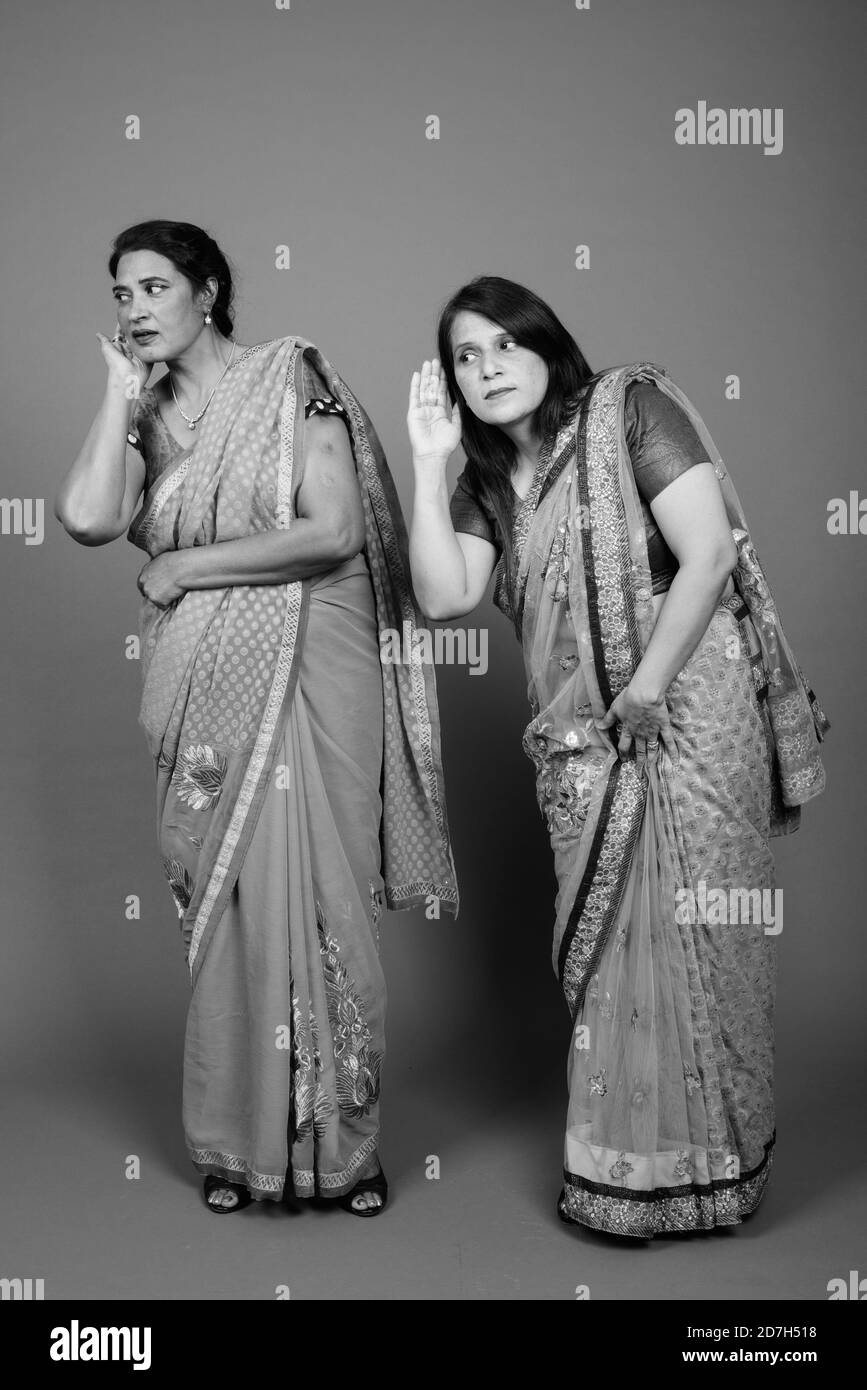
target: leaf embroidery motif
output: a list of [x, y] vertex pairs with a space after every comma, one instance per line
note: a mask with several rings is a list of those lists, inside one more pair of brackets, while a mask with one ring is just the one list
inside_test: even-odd
[[168, 881], [169, 887], [174, 897], [179, 918], [183, 918], [193, 895], [194, 889], [194, 881], [184, 865], [179, 861], [173, 858], [163, 858], [163, 865]]
[[382, 1055], [370, 1047], [372, 1035], [364, 1017], [360, 998], [339, 956], [340, 945], [326, 930], [323, 913], [318, 923], [326, 989], [327, 1006], [332, 1036], [336, 1073], [335, 1085], [339, 1110], [355, 1118], [365, 1115], [379, 1099]]
[[227, 758], [205, 743], [188, 746], [181, 754], [171, 784], [176, 791], [178, 798], [196, 810], [207, 810], [215, 804], [221, 793], [227, 768]]

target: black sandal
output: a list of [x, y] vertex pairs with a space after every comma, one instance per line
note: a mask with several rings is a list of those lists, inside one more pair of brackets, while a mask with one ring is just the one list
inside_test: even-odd
[[[253, 1199], [247, 1189], [221, 1178], [214, 1174], [210, 1174], [205, 1177], [203, 1186], [205, 1202], [209, 1210], [216, 1214], [229, 1214], [239, 1210], [250, 1204]], [[234, 1205], [230, 1206], [215, 1205], [208, 1200], [211, 1194], [219, 1189], [228, 1189], [235, 1193], [238, 1199]]]
[[[340, 1206], [345, 1210], [358, 1217], [373, 1217], [379, 1215], [386, 1207], [388, 1196], [388, 1184], [381, 1167], [379, 1173], [371, 1177], [360, 1179], [352, 1189], [337, 1199]], [[353, 1198], [366, 1193], [373, 1193], [381, 1198], [379, 1205], [360, 1210], [352, 1206]]]

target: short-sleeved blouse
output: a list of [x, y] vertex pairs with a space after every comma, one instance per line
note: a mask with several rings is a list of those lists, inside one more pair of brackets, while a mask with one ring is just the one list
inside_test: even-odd
[[[671, 482], [694, 465], [707, 460], [707, 454], [692, 424], [680, 407], [653, 382], [633, 381], [627, 385], [624, 404], [625, 436], [639, 495], [645, 528], [653, 593], [667, 592], [678, 568], [678, 562], [659, 529], [649, 504]], [[455, 531], [479, 536], [494, 545], [499, 555], [503, 549], [496, 515], [472, 490], [462, 472], [450, 500], [450, 514]], [[513, 508], [520, 505], [520, 497], [513, 491]]]

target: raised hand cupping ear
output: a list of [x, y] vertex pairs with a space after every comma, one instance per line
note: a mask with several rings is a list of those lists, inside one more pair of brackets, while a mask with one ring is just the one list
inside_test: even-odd
[[441, 370], [439, 362], [436, 358], [431, 361], [425, 360], [421, 370], [413, 372], [411, 380], [407, 424], [415, 460], [435, 458], [440, 461], [449, 458], [460, 442], [461, 432], [459, 408], [457, 402], [450, 406], [445, 375]]

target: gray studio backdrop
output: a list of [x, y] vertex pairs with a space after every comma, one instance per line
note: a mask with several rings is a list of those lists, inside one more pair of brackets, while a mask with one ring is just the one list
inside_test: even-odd
[[[599, 1], [580, 9], [568, 0], [294, 0], [288, 9], [246, 0], [92, 0], [6, 8], [3, 66], [3, 496], [46, 500], [44, 541], [3, 534], [3, 1059], [8, 1163], [31, 1214], [4, 1248], [17, 1251], [19, 1274], [49, 1274], [55, 1294], [159, 1296], [145, 1274], [120, 1282], [110, 1240], [72, 1252], [36, 1233], [55, 1218], [71, 1185], [95, 1204], [113, 1194], [125, 1154], [142, 1152], [188, 1212], [197, 1200], [180, 1133], [179, 1068], [188, 986], [175, 913], [156, 848], [152, 768], [137, 721], [141, 673], [124, 646], [137, 627], [139, 553], [124, 540], [96, 550], [76, 546], [50, 514], [55, 486], [79, 448], [103, 393], [104, 370], [94, 333], [115, 328], [106, 259], [114, 233], [151, 216], [192, 220], [212, 231], [237, 269], [238, 341], [255, 342], [294, 332], [314, 340], [348, 381], [377, 424], [407, 517], [413, 491], [405, 419], [410, 372], [434, 351], [435, 312], [455, 286], [483, 271], [523, 281], [552, 303], [595, 367], [642, 358], [663, 364], [701, 410], [740, 492], [795, 651], [830, 715], [827, 794], [806, 808], [798, 835], [775, 843], [785, 911], [777, 1014], [780, 1136], [807, 1208], [831, 1181], [853, 1196], [855, 1157], [844, 1150], [864, 1041], [864, 588], [867, 536], [828, 534], [828, 502], [863, 487], [863, 222], [861, 63], [863, 32], [856, 3]], [[489, 600], [467, 623], [489, 629], [488, 673], [442, 667], [439, 682], [449, 813], [463, 899], [459, 921], [390, 914], [383, 938], [391, 1001], [383, 1153], [407, 1185], [432, 1151], [479, 1174], [479, 1243], [486, 1239], [483, 1194], [493, 1184], [499, 1216], [534, 1182], [534, 1213], [553, 1214], [565, 1107], [566, 1010], [550, 965], [554, 876], [521, 734], [528, 717], [519, 647]], [[678, 143], [675, 112], [700, 105], [783, 111], [773, 142]], [[774, 1295], [824, 1298], [824, 1280], [855, 1263], [841, 1225], [838, 1245], [803, 1285], [793, 1266]], [[544, 1131], [540, 1155], [510, 1187], [496, 1161]], [[438, 1275], [406, 1267], [381, 1289], [394, 1297], [431, 1294]], [[516, 1296], [481, 1256], [465, 1296]], [[127, 895], [141, 896], [141, 921], [125, 919]], [[290, 247], [291, 269], [274, 266], [280, 245]], [[725, 399], [729, 376], [740, 378], [740, 399]]]

